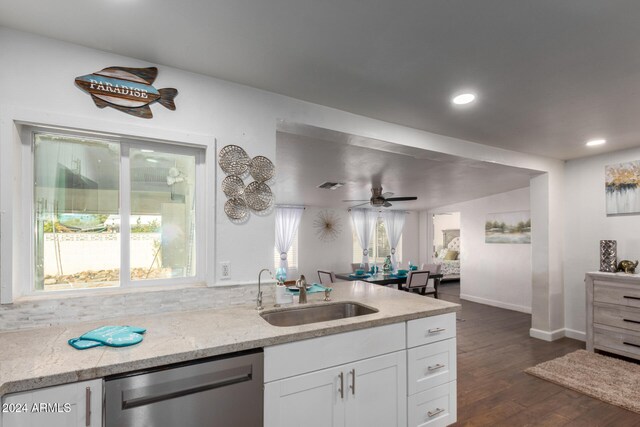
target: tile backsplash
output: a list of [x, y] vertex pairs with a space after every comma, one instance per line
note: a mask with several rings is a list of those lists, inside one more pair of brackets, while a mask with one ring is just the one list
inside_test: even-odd
[[[124, 293], [95, 293], [84, 295], [63, 296], [47, 298], [26, 298], [9, 305], [0, 305], [0, 331], [50, 326], [89, 321], [166, 312], [203, 310], [234, 305], [254, 303], [257, 295], [257, 284], [212, 287], [198, 286], [175, 289], [157, 289]], [[265, 285], [262, 289], [264, 294], [265, 304], [273, 298], [273, 286]]]

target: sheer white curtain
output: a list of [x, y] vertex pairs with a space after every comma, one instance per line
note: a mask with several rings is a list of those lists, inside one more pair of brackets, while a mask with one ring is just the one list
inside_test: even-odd
[[397, 268], [396, 249], [402, 234], [406, 216], [406, 211], [385, 210], [382, 214], [386, 231], [391, 249], [391, 259], [394, 270]]
[[354, 229], [363, 253], [362, 263], [366, 265], [369, 262], [368, 257], [368, 250], [371, 239], [378, 216], [378, 213], [372, 210], [366, 209], [352, 209], [351, 214], [352, 224]]
[[276, 249], [280, 254], [280, 267], [286, 270], [288, 269], [287, 253], [291, 246], [295, 235], [298, 229], [301, 217], [304, 211], [304, 207], [276, 207], [275, 213], [276, 217], [275, 238], [275, 245]]

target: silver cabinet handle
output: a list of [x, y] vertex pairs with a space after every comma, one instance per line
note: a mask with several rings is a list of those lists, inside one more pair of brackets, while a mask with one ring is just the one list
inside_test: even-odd
[[339, 390], [338, 390], [342, 399], [344, 398], [344, 376], [343, 372], [340, 372], [339, 376], [340, 380], [340, 385]]
[[429, 411], [427, 414], [429, 418], [431, 418], [445, 411], [445, 409], [441, 408], [437, 408], [433, 411]]
[[356, 376], [355, 369], [352, 369], [351, 371], [352, 379], [352, 383], [350, 387], [352, 391], [352, 395], [355, 395], [355, 382]]
[[91, 391], [90, 387], [86, 387], [85, 394], [85, 426], [88, 426], [87, 427], [91, 425]]
[[433, 371], [444, 368], [446, 366], [442, 364], [435, 364], [437, 365], [429, 366], [427, 367], [428, 371]]
[[433, 328], [428, 330], [428, 332], [429, 334], [442, 332], [446, 330], [445, 328], [441, 328], [437, 327], [439, 328]]

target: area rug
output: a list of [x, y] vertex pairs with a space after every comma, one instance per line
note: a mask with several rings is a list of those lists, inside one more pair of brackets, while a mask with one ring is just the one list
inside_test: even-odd
[[640, 414], [640, 365], [582, 350], [578, 350], [564, 356], [542, 363], [525, 370], [527, 373], [603, 401], [635, 412]]

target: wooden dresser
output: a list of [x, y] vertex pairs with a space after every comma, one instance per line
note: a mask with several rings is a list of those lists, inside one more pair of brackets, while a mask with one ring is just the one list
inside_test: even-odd
[[587, 351], [601, 350], [633, 358], [640, 360], [640, 275], [636, 274], [591, 272], [586, 274], [585, 281], [586, 285], [587, 333]]

